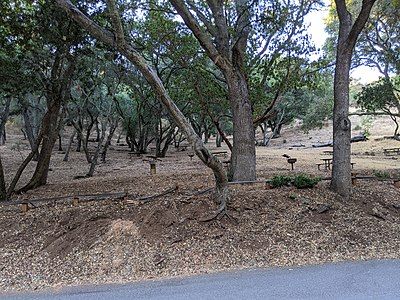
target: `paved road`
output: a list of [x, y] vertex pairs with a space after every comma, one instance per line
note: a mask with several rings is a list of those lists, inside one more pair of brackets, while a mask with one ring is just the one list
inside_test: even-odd
[[156, 281], [150, 281], [125, 285], [115, 285], [67, 288], [58, 293], [34, 294], [24, 294], [4, 297], [0, 295], [0, 299], [33, 299], [44, 300], [51, 299], [70, 300], [83, 299], [87, 300], [138, 299], [287, 299], [400, 299], [400, 260], [384, 260], [376, 261], [332, 264], [317, 266], [290, 268], [261, 269], [197, 276], [187, 278]]

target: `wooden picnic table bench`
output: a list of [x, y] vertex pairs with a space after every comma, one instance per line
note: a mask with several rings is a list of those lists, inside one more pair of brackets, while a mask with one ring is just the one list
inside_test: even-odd
[[[332, 164], [333, 159], [331, 158], [322, 158], [323, 163], [317, 163], [318, 170], [320, 170], [320, 166], [324, 165], [325, 170], [329, 170], [332, 168], [330, 168]], [[354, 169], [354, 165], [357, 163], [354, 162], [349, 163], [351, 164], [351, 169]]]
[[228, 154], [228, 152], [226, 151], [214, 151], [210, 153], [215, 156], [222, 156], [226, 157]]
[[322, 152], [324, 153], [322, 154], [327, 155], [333, 155], [333, 151], [331, 150], [326, 150]]
[[384, 153], [386, 156], [394, 154], [400, 155], [400, 148], [385, 148], [387, 149], [383, 149]]

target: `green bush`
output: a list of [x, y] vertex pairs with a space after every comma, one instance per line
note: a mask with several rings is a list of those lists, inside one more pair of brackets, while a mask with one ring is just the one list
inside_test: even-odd
[[292, 182], [295, 187], [299, 189], [308, 188], [312, 188], [322, 179], [319, 177], [311, 177], [307, 175], [303, 174], [299, 174], [294, 177], [293, 182]]
[[280, 175], [276, 175], [278, 176], [274, 176], [271, 180], [271, 186], [275, 188], [289, 185], [291, 183], [292, 179], [290, 176]]
[[373, 173], [373, 175], [380, 179], [386, 179], [390, 178], [390, 174], [389, 173], [384, 171], [374, 170]]

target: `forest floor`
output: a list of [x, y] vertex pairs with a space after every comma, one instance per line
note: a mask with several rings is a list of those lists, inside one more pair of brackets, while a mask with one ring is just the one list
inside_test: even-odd
[[[83, 202], [74, 207], [71, 202], [43, 203], [23, 214], [17, 205], [0, 205], [0, 291], [30, 290], [69, 285], [120, 282], [212, 272], [230, 269], [313, 264], [346, 260], [362, 260], [380, 258], [400, 258], [400, 189], [395, 187], [392, 181], [362, 180], [355, 186], [350, 201], [344, 201], [329, 190], [327, 181], [320, 182], [315, 188], [299, 190], [293, 187], [266, 189], [264, 184], [246, 185], [231, 185], [230, 192], [229, 210], [236, 222], [227, 220], [202, 222], [203, 218], [216, 208], [211, 192], [202, 192], [213, 186], [212, 175], [195, 156], [191, 161], [186, 150], [178, 152], [173, 148], [157, 166], [157, 175], [149, 175], [149, 163], [137, 157], [129, 158], [127, 148], [114, 143], [105, 163], [98, 165], [95, 177], [75, 180], [73, 176], [86, 174], [88, 167], [83, 154], [72, 151], [69, 162], [62, 162], [63, 152], [54, 151], [48, 185], [16, 197], [16, 199], [30, 199], [90, 193], [127, 192], [131, 195], [128, 200], [109, 199], [104, 201]], [[312, 148], [311, 143], [331, 141], [329, 126], [304, 134], [295, 126], [283, 129], [281, 138], [272, 140], [270, 147], [257, 147], [258, 180], [266, 179], [278, 174], [304, 173], [326, 177], [330, 171], [318, 170], [316, 166], [326, 156], [322, 152], [332, 148]], [[352, 144], [352, 161], [356, 163], [355, 170], [362, 175], [371, 175], [375, 170], [385, 171], [393, 177], [400, 177], [400, 156], [384, 156], [383, 148], [399, 147], [400, 142], [380, 137], [390, 134], [385, 123], [378, 119], [371, 129], [372, 135], [369, 141]], [[9, 130], [9, 139], [6, 146], [0, 147], [6, 177], [9, 181], [28, 152], [28, 146], [15, 131]], [[174, 192], [145, 203], [133, 201], [139, 197], [160, 193], [177, 185], [178, 189]], [[298, 159], [293, 172], [282, 154], [287, 154]], [[27, 181], [34, 168], [33, 162], [21, 180], [21, 184]], [[210, 143], [210, 150], [220, 150]]]

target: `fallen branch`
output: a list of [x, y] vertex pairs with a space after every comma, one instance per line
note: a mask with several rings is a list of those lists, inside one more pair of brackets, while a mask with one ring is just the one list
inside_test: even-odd
[[[178, 190], [178, 185], [176, 185], [173, 187], [168, 189], [161, 193], [149, 196], [143, 197], [138, 198], [134, 200], [129, 200], [126, 202], [130, 204], [132, 203], [136, 203], [134, 202], [139, 201], [142, 203], [146, 203], [158, 198], [174, 192], [177, 190]], [[129, 198], [129, 195], [128, 196]]]

